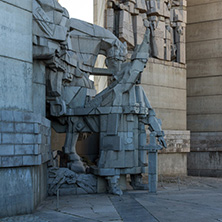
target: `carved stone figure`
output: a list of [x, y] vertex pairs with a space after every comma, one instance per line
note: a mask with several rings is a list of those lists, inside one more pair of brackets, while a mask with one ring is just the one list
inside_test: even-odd
[[[161, 146], [166, 147], [163, 133], [160, 122], [156, 119], [155, 114], [140, 84], [140, 76], [147, 62], [149, 56], [150, 36], [150, 27], [147, 23], [146, 33], [143, 42], [135, 49], [130, 62], [123, 63], [127, 52], [126, 45], [121, 42], [109, 31], [101, 27], [94, 25], [75, 19], [69, 19], [67, 11], [58, 4], [57, 0], [34, 0], [34, 6], [33, 13], [34, 17], [33, 24], [34, 29], [33, 34], [33, 52], [35, 60], [45, 64], [46, 71], [47, 89], [48, 116], [52, 122], [52, 127], [58, 132], [66, 132], [66, 140], [63, 148], [64, 152], [69, 158], [67, 165], [68, 168], [77, 173], [85, 173], [85, 168], [76, 151], [76, 144], [79, 133], [83, 132], [96, 133], [100, 133], [100, 148], [99, 159], [96, 167], [92, 167], [91, 170], [95, 175], [106, 177], [108, 184], [108, 191], [112, 193], [121, 195], [122, 192], [118, 185], [118, 179], [121, 174], [130, 174], [133, 188], [137, 189], [146, 188], [141, 182], [141, 173], [144, 173], [147, 166], [146, 154], [147, 150], [145, 125], [148, 125], [150, 131], [154, 132]], [[114, 81], [107, 88], [97, 95], [94, 89], [93, 83], [89, 78], [89, 74], [93, 74], [95, 70], [94, 66], [98, 54], [106, 55], [106, 64], [109, 70], [100, 70], [103, 74], [112, 73]], [[62, 181], [68, 179], [63, 177]]]
[[[128, 49], [132, 50], [135, 45], [142, 43], [142, 37], [144, 33], [144, 27], [141, 21], [145, 19], [149, 19], [151, 26], [151, 33], [150, 42], [151, 46], [150, 57], [156, 58], [160, 60], [175, 61], [179, 63], [185, 63], [185, 45], [183, 40], [184, 34], [179, 37], [177, 32], [178, 26], [183, 26], [183, 32], [185, 31], [186, 17], [186, 13], [185, 9], [186, 5], [186, 1], [172, 0], [154, 0], [140, 1], [142, 0], [134, 1], [128, 0], [124, 1], [118, 0], [108, 0], [107, 7], [107, 20], [107, 28], [111, 31], [118, 37], [122, 40], [127, 42]], [[178, 37], [182, 39], [179, 41], [175, 40]]]

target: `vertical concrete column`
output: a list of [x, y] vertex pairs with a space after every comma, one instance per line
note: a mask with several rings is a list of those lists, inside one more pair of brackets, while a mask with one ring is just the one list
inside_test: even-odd
[[32, 0], [2, 0], [0, 3], [0, 182], [0, 217], [9, 216], [16, 214], [20, 214], [31, 213], [36, 206], [46, 195], [46, 178], [47, 174], [46, 163], [49, 159], [50, 149], [50, 121], [45, 118], [45, 109], [44, 76], [39, 72], [33, 74], [32, 43]]
[[222, 31], [221, 33], [222, 17], [221, 13], [222, 7], [222, 1], [188, 0], [188, 13], [187, 36], [187, 110], [188, 128], [191, 132], [191, 152], [188, 157], [188, 171], [189, 175], [208, 176], [222, 176], [222, 123], [222, 86], [222, 65], [221, 61], [222, 51], [221, 47], [222, 43]]

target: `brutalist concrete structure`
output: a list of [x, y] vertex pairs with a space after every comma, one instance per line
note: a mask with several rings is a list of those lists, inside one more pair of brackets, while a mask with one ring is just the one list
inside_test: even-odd
[[[94, 0], [94, 23], [107, 28], [115, 34], [123, 41], [127, 42], [128, 50], [133, 49], [136, 45], [140, 44], [144, 31], [143, 20], [148, 19], [151, 26], [151, 53], [146, 67], [141, 76], [141, 82], [146, 93], [152, 105], [155, 109], [158, 118], [162, 120], [162, 127], [165, 132], [168, 149], [159, 152], [159, 175], [187, 175], [187, 154], [190, 150], [190, 133], [187, 129], [187, 115], [186, 96], [187, 92], [186, 81], [185, 41], [186, 25], [186, 1], [159, 1], [155, 0], [147, 1], [141, 0], [117, 1], [104, 1]], [[107, 80], [102, 77], [97, 77], [95, 81], [99, 90], [107, 84]], [[101, 66], [104, 64], [102, 58], [97, 64]]]
[[188, 0], [187, 46], [187, 79], [188, 77], [187, 91], [188, 95], [187, 100], [187, 106], [188, 128], [191, 132], [191, 151], [188, 157], [188, 174], [198, 176], [222, 176], [222, 123], [222, 91], [221, 84], [222, 86], [221, 58], [222, 52], [221, 48], [222, 40], [221, 24], [222, 20], [221, 13], [222, 5], [222, 1]]
[[45, 118], [45, 80], [43, 73], [39, 73], [34, 72], [32, 57], [32, 0], [16, 1], [7, 1], [0, 1], [0, 83], [0, 182], [0, 217], [18, 214], [24, 214], [32, 212], [39, 202], [43, 200], [47, 194], [46, 188], [47, 184], [46, 162], [49, 160], [50, 146], [50, 134], [51, 132], [50, 121]]

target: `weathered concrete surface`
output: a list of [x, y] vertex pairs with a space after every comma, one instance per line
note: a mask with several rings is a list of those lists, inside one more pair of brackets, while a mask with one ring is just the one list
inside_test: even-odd
[[[121, 221], [128, 222], [143, 221], [153, 221], [166, 222], [164, 221], [181, 222], [188, 221], [192, 222], [201, 221], [206, 222], [221, 221], [222, 218], [221, 205], [222, 192], [221, 191], [222, 179], [206, 178], [195, 177], [175, 178], [161, 178], [158, 189], [158, 193], [155, 195], [148, 194], [147, 191], [128, 191], [121, 197], [103, 194], [60, 197], [59, 206], [55, 205], [57, 204], [56, 197], [51, 197], [42, 203], [35, 213], [31, 215], [0, 219], [5, 222], [24, 221], [41, 221], [39, 222], [50, 221], [54, 222], [67, 221], [89, 222], [98, 221], [102, 222], [111, 221], [119, 222]], [[34, 220], [29, 220], [30, 217]]]
[[[214, 99], [210, 99], [215, 101], [217, 99], [214, 97], [222, 95], [222, 86], [221, 88], [222, 80], [222, 76], [216, 76], [213, 78], [209, 76], [208, 77], [202, 78], [188, 79], [188, 98], [194, 96], [198, 97], [201, 96], [205, 97], [207, 94], [209, 97], [205, 99], [209, 99], [212, 98]], [[189, 106], [189, 101], [188, 104]], [[207, 102], [206, 104], [208, 104]]]
[[[189, 113], [190, 115], [203, 114], [221, 114], [222, 106], [222, 95], [211, 95], [213, 96], [205, 95], [201, 96], [193, 97], [188, 97], [188, 105]], [[215, 89], [217, 86], [218, 85], [215, 85]], [[220, 87], [218, 86], [218, 88], [222, 88]], [[218, 89], [217, 91], [219, 91]]]
[[1, 192], [0, 195], [0, 217], [4, 217], [12, 215], [20, 214], [24, 214], [31, 213], [37, 205], [40, 202], [46, 197], [47, 193], [47, 183], [46, 164], [42, 165], [33, 167], [13, 168], [0, 168], [0, 176], [1, 180], [0, 187]]
[[187, 166], [187, 153], [171, 153], [169, 154], [159, 154], [158, 157], [158, 172], [159, 176], [164, 175], [164, 176], [168, 175], [173, 176], [186, 176], [187, 174], [187, 168], [184, 166]]
[[[195, 5], [190, 4], [190, 2], [194, 2], [194, 0], [188, 0], [188, 8], [187, 13], [188, 11], [187, 20], [188, 18], [188, 23], [192, 23], [197, 22], [195, 23], [206, 21], [210, 21], [218, 19], [222, 19], [222, 14], [220, 13], [222, 9], [222, 5], [220, 1], [209, 1], [203, 0], [195, 1]], [[199, 1], [199, 5], [198, 3]], [[204, 4], [205, 3], [207, 4]]]
[[[1, 32], [0, 39], [0, 49], [1, 47], [0, 55], [9, 57], [25, 61], [32, 62], [32, 13], [29, 12], [23, 9], [7, 3], [9, 1], [0, 1], [0, 28]], [[26, 5], [31, 5], [30, 1], [25, 1], [30, 3]], [[18, 3], [19, 1], [15, 1]]]
[[31, 90], [32, 82], [32, 65], [29, 63], [16, 60], [9, 58], [1, 57], [0, 55], [0, 94], [1, 98], [0, 107], [4, 109], [7, 108], [15, 109], [32, 110], [32, 88]]
[[222, 177], [222, 152], [215, 151], [205, 152], [194, 152], [194, 151], [188, 154], [188, 174], [194, 176], [207, 176]]
[[222, 33], [220, 28], [222, 23], [222, 17], [220, 11], [222, 7], [222, 2], [214, 0], [213, 1], [205, 0], [188, 0], [188, 6], [187, 43], [187, 75], [188, 79], [187, 84], [187, 93], [188, 97], [187, 102], [187, 124], [188, 128], [191, 132], [191, 152], [188, 157], [188, 172], [191, 175], [214, 176], [221, 176], [220, 169], [220, 160], [222, 145], [221, 140], [218, 135], [220, 135], [222, 130], [221, 124], [222, 118], [222, 105], [221, 101], [222, 97], [221, 85], [222, 83], [221, 62], [222, 50], [221, 46], [222, 40]]
[[[161, 119], [162, 121], [162, 128], [168, 130], [185, 130], [186, 128], [187, 123], [186, 118], [186, 112], [185, 110], [181, 110], [165, 109], [155, 108], [154, 106], [157, 117]], [[172, 121], [169, 121], [170, 120]]]

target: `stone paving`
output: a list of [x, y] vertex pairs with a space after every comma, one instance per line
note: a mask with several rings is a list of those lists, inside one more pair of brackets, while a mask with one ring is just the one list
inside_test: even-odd
[[175, 222], [192, 222], [196, 221], [207, 222], [215, 222], [222, 221], [222, 178], [211, 178], [189, 177], [183, 178], [166, 178], [159, 180], [158, 194], [150, 194], [146, 191], [139, 191], [127, 190], [121, 197], [117, 196], [105, 194], [86, 195], [64, 196], [60, 197], [58, 203], [56, 197], [48, 197], [38, 208], [32, 215], [25, 215], [0, 219], [1, 222], [29, 221], [40, 222], [69, 222], [73, 221], [80, 222], [106, 222], [110, 221], [118, 222], [122, 221], [127, 222]]

